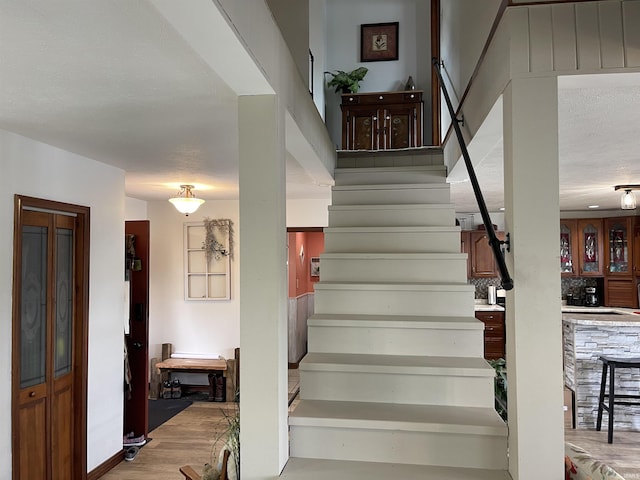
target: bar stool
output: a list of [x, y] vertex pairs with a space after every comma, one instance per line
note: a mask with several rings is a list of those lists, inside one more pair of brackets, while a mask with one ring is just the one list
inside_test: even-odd
[[[614, 405], [631, 405], [640, 406], [640, 399], [640, 395], [620, 394], [615, 394], [615, 370], [621, 368], [640, 368], [640, 357], [630, 358], [607, 356], [603, 355], [599, 357], [603, 364], [601, 384], [598, 407], [596, 431], [600, 431], [601, 429], [603, 410], [608, 411], [608, 443], [611, 444], [613, 440]], [[607, 370], [609, 370], [609, 392], [606, 394]], [[634, 399], [639, 401], [629, 401]], [[605, 396], [607, 401], [605, 402]]]

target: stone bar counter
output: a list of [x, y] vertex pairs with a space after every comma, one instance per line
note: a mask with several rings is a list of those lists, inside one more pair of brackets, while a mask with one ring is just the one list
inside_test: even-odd
[[[602, 354], [624, 357], [640, 357], [640, 315], [629, 309], [612, 309], [604, 307], [591, 309], [583, 308], [563, 308], [564, 381], [566, 386], [574, 392], [576, 407], [576, 428], [596, 429], [598, 402], [602, 370], [602, 363], [598, 359]], [[618, 430], [640, 430], [640, 407], [615, 406], [614, 428]], [[624, 369], [616, 371], [616, 393], [640, 394], [640, 369]], [[607, 412], [602, 419], [606, 431]]]

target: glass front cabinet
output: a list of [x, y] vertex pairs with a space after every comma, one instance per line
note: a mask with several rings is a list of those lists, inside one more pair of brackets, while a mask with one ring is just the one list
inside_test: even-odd
[[577, 219], [560, 220], [560, 266], [562, 276], [575, 276], [578, 270], [577, 259], [578, 246], [577, 243]]
[[607, 242], [606, 255], [606, 276], [632, 276], [632, 245], [631, 236], [633, 231], [632, 226], [632, 218], [626, 217], [619, 218], [609, 218], [605, 220], [606, 238]]
[[602, 219], [579, 219], [577, 222], [579, 276], [603, 276], [603, 264]]

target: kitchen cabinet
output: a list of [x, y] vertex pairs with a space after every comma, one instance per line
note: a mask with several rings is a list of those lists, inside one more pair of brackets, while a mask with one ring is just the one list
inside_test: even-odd
[[604, 282], [604, 305], [608, 307], [638, 308], [638, 300], [636, 282], [632, 277], [627, 278], [615, 277], [605, 277]]
[[606, 245], [605, 252], [605, 275], [615, 277], [631, 277], [633, 274], [632, 270], [633, 244], [631, 237], [633, 230], [633, 217], [619, 217], [615, 218], [609, 218], [604, 220]]
[[578, 219], [565, 219], [560, 221], [560, 268], [562, 276], [576, 276], [578, 269], [578, 254], [579, 250], [578, 243]]
[[635, 275], [640, 277], [640, 222], [636, 222], [634, 229], [634, 234], [633, 249], [634, 253], [633, 260], [633, 265], [634, 263], [633, 270]]
[[485, 359], [490, 360], [501, 358], [505, 358], [505, 315], [503, 311], [476, 311], [474, 316], [485, 324], [484, 337], [484, 355]]
[[[489, 244], [489, 238], [485, 230], [469, 231], [469, 243], [470, 277], [475, 278], [498, 277], [499, 274], [491, 246]], [[497, 237], [502, 240], [504, 239], [504, 232], [496, 232]]]
[[599, 277], [603, 276], [603, 223], [602, 219], [578, 219], [577, 224], [578, 248], [578, 263], [580, 276], [595, 276]]
[[341, 106], [342, 114], [342, 149], [347, 150], [367, 150], [398, 149], [422, 146], [422, 122], [423, 110], [422, 91], [416, 90], [353, 94], [343, 94]]
[[634, 243], [634, 217], [615, 217], [604, 220], [605, 234], [605, 258], [604, 305], [611, 306], [638, 308], [638, 302], [636, 282], [634, 278], [634, 255], [633, 251]]

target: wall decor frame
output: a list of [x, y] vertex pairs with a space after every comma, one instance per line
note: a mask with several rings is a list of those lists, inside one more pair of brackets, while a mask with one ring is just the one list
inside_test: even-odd
[[230, 224], [219, 221], [211, 227], [215, 230], [215, 249], [211, 255], [207, 255], [206, 246], [212, 242], [207, 242], [207, 229], [204, 222], [192, 222], [184, 223], [184, 298], [188, 301], [222, 301], [231, 299], [231, 283], [230, 279], [231, 267], [231, 231]]
[[361, 24], [361, 62], [382, 61], [398, 60], [398, 36], [399, 22], [387, 22], [389, 23]]

